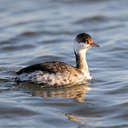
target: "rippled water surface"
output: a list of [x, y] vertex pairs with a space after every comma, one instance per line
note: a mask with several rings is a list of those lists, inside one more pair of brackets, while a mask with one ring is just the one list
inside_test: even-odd
[[[0, 75], [0, 127], [3, 128], [128, 128], [128, 78], [127, 80], [128, 72], [128, 63], [127, 59], [128, 49], [128, 0], [35, 0], [1, 0], [0, 3]], [[22, 68], [31, 64], [48, 61], [63, 61], [70, 64], [75, 65], [75, 60], [72, 47], [73, 39], [79, 32], [86, 32], [92, 35], [95, 41], [102, 46], [100, 49], [92, 49], [88, 51], [87, 57], [90, 70], [95, 80], [94, 80], [86, 85], [76, 86], [68, 88], [59, 88], [43, 89], [26, 84], [21, 85], [10, 81], [11, 77], [15, 76], [15, 72]]]

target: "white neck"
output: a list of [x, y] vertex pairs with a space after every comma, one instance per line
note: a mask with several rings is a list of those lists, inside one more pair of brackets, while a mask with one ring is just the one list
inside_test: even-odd
[[84, 48], [84, 44], [82, 43], [78, 43], [75, 39], [74, 46], [74, 51], [76, 58], [76, 67], [82, 71], [83, 72], [84, 72], [88, 73], [89, 71], [88, 70], [88, 66], [86, 60], [86, 53], [87, 49]]
[[92, 78], [89, 72], [87, 63], [86, 58], [86, 50], [85, 49], [83, 50], [79, 50], [81, 51], [77, 52], [74, 50], [76, 58], [76, 68], [77, 68], [84, 74], [84, 78], [85, 77], [89, 80], [93, 79]]
[[76, 56], [76, 67], [82, 71], [83, 72], [89, 73], [87, 72], [90, 72], [88, 70], [88, 66], [86, 60], [86, 52], [87, 50], [86, 49], [82, 49], [78, 51], [74, 51]]

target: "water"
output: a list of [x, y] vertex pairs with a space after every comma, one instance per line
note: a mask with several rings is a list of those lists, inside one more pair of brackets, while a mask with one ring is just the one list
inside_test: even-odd
[[[20, 1], [14, 0], [1, 0], [0, 3], [0, 68], [0, 128], [59, 128], [124, 128], [128, 127], [128, 85], [128, 80], [127, 78], [128, 74], [127, 67], [128, 63], [127, 59], [128, 47], [128, 30], [127, 32], [128, 24], [128, 13], [127, 9], [128, 1], [126, 0], [57, 0], [24, 0]], [[101, 49], [92, 49], [88, 51], [88, 62], [91, 73], [95, 79], [95, 80], [87, 85], [76, 86], [68, 88], [53, 89], [55, 88], [47, 89], [42, 89], [38, 87], [33, 87], [33, 85], [23, 85], [11, 82], [7, 79], [15, 75], [15, 71], [17, 71], [23, 67], [28, 65], [52, 60], [63, 61], [70, 64], [75, 65], [75, 61], [72, 48], [73, 37], [80, 32], [85, 32], [90, 33], [96, 42], [101, 45]]]

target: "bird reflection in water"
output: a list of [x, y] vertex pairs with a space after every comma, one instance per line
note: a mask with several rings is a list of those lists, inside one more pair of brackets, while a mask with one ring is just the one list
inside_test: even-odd
[[32, 96], [39, 96], [45, 98], [70, 98], [75, 100], [80, 103], [82, 103], [86, 100], [85, 99], [86, 94], [91, 88], [88, 87], [88, 84], [80, 85], [71, 86], [70, 88], [70, 86], [68, 87], [52, 88], [42, 88], [38, 86], [38, 89], [36, 85], [36, 89], [35, 87], [34, 89], [35, 85], [31, 84], [31, 85], [20, 83], [20, 86], [26, 88], [32, 89], [31, 94], [32, 92]]
[[[85, 101], [85, 99], [86, 93], [90, 90], [92, 89], [88, 87], [89, 85], [89, 83], [82, 85], [77, 85], [69, 87], [55, 88], [40, 88], [41, 87], [35, 86], [37, 87], [39, 88], [35, 88], [34, 89], [35, 85], [31, 84], [27, 85], [29, 84], [26, 84], [20, 83], [21, 88], [22, 87], [31, 89], [32, 96], [39, 96], [45, 98], [57, 98], [61, 99], [62, 97], [62, 99], [69, 98], [73, 99], [80, 103], [84, 103]], [[82, 120], [81, 117], [77, 116], [75, 116], [69, 113], [65, 113], [65, 115], [67, 118], [67, 119], [80, 125], [78, 128], [85, 128], [85, 124], [86, 125], [84, 121], [85, 120], [86, 120], [83, 116]]]

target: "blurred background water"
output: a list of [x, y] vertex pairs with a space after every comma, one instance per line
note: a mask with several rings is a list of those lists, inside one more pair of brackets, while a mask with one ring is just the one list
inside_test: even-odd
[[[128, 128], [128, 78], [127, 80], [128, 72], [127, 67], [128, 63], [127, 59], [128, 47], [128, 4], [128, 0], [35, 0], [24, 0], [20, 1], [16, 0], [0, 0], [0, 128], [59, 128], [124, 128]], [[90, 33], [96, 42], [101, 45], [101, 49], [92, 49], [88, 51], [87, 58], [91, 73], [95, 79], [95, 80], [88, 84], [69, 88], [51, 89], [45, 89], [35, 88], [30, 85], [18, 85], [14, 82], [11, 82], [7, 79], [14, 76], [15, 72], [22, 68], [22, 67], [41, 62], [57, 60], [58, 61], [63, 61], [70, 64], [75, 65], [75, 60], [72, 47], [74, 37], [81, 32], [85, 32]]]

